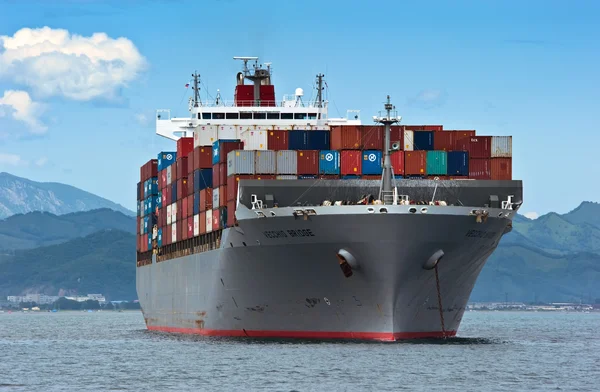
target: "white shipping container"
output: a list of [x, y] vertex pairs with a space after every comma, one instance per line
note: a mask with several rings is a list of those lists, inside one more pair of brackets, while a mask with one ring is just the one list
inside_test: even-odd
[[413, 151], [414, 149], [414, 132], [411, 130], [405, 130], [404, 133], [404, 146], [403, 150], [406, 151]]
[[491, 158], [512, 158], [512, 136], [492, 136], [491, 141]]
[[277, 152], [276, 173], [279, 174], [297, 174], [297, 150], [281, 150]]
[[298, 178], [298, 176], [296, 175], [277, 175], [276, 178], [278, 180], [297, 180]]
[[233, 150], [228, 153], [227, 158], [227, 176], [239, 174], [247, 174], [251, 175], [255, 173], [255, 151], [239, 150]]
[[194, 148], [202, 146], [212, 146], [212, 143], [217, 140], [218, 131], [217, 126], [211, 125], [200, 125], [195, 128], [194, 133]]
[[171, 224], [172, 222], [172, 205], [168, 205], [167, 208], [167, 224]]
[[199, 227], [200, 221], [200, 216], [201, 215], [197, 214], [193, 216], [193, 235], [195, 236], [199, 236], [200, 234], [200, 225]]
[[212, 232], [212, 210], [207, 210], [206, 213], [206, 233], [208, 233]]
[[171, 215], [172, 221], [173, 223], [177, 221], [177, 202], [176, 202], [172, 204], [171, 211]]
[[268, 151], [255, 151], [255, 174], [275, 174], [276, 170], [277, 156], [275, 151], [270, 150]]
[[[214, 187], [212, 196], [213, 198], [212, 202], [213, 202], [212, 208], [217, 209], [215, 208], [219, 208], [219, 203], [220, 199], [219, 194], [219, 188], [215, 188]], [[207, 215], [209, 215], [208, 211], [207, 210]]]
[[176, 223], [172, 223], [171, 228], [172, 232], [171, 237], [171, 243], [176, 243], [177, 241], [177, 230]]
[[144, 229], [145, 219], [140, 219], [140, 235], [144, 234]]
[[167, 170], [167, 185], [170, 185], [172, 182], [172, 165], [168, 166], [166, 170]]
[[237, 128], [236, 126], [232, 126], [228, 125], [230, 126], [218, 126], [218, 139], [221, 140], [232, 140], [237, 139]]
[[240, 136], [240, 140], [244, 142], [244, 150], [268, 150], [267, 142], [268, 136], [268, 132], [264, 130], [254, 130], [250, 129], [242, 132]]

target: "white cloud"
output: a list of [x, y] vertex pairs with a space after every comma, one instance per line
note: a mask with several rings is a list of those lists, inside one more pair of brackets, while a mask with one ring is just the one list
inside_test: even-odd
[[427, 89], [421, 91], [414, 97], [409, 100], [409, 104], [420, 106], [426, 109], [441, 106], [445, 102], [447, 95], [444, 91], [436, 89]]
[[48, 162], [48, 158], [44, 156], [41, 157], [34, 161], [35, 166], [40, 167], [41, 167], [45, 166]]
[[24, 28], [18, 31], [12, 36], [0, 36], [0, 75], [30, 88], [42, 97], [61, 96], [72, 100], [87, 101], [98, 98], [112, 99], [116, 97], [119, 89], [135, 79], [146, 66], [146, 61], [135, 46], [129, 39], [122, 37], [115, 39], [108, 37], [106, 33], [95, 33], [88, 37], [72, 34], [68, 30], [45, 27], [36, 29]]
[[135, 118], [138, 123], [143, 126], [145, 126], [149, 124], [148, 118], [145, 114], [141, 113], [137, 113], [139, 114], [135, 114]]
[[16, 167], [17, 166], [27, 166], [28, 163], [22, 159], [19, 155], [15, 154], [0, 153], [0, 164], [5, 165]]
[[45, 106], [38, 102], [33, 101], [27, 92], [16, 90], [6, 90], [0, 100], [0, 117], [11, 117], [16, 120], [21, 121], [27, 124], [31, 133], [38, 134], [43, 134], [48, 128], [39, 119], [45, 110]]
[[534, 220], [538, 218], [539, 216], [540, 215], [536, 212], [528, 212], [524, 214], [524, 216], [530, 219]]

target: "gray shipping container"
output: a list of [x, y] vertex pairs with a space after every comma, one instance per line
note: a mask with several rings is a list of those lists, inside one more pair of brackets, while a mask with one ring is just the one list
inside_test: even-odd
[[276, 152], [277, 156], [276, 174], [297, 174], [297, 150], [281, 150]]
[[255, 151], [249, 150], [235, 150], [228, 153], [227, 158], [227, 176], [239, 174], [248, 174], [250, 175], [255, 174]]
[[[270, 150], [264, 151], [255, 151], [255, 174], [275, 174], [276, 164], [276, 151]], [[247, 174], [245, 173], [239, 173], [242, 174]]]
[[172, 165], [168, 166], [166, 170], [167, 170], [167, 185], [170, 185], [172, 182]]
[[491, 158], [512, 158], [512, 136], [492, 136], [491, 141]]

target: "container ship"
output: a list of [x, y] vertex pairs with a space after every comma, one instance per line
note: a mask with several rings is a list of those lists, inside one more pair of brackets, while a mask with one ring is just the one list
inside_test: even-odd
[[244, 63], [237, 75], [233, 102], [222, 100], [219, 91], [211, 102], [200, 100], [199, 75], [194, 74], [188, 118], [171, 117], [170, 110], [157, 110], [156, 133], [174, 142], [171, 151], [162, 151], [142, 166], [138, 186], [138, 230], [136, 288], [148, 330], [206, 335], [273, 338], [398, 340], [420, 338], [445, 338], [455, 336], [477, 277], [503, 235], [511, 230], [513, 218], [522, 203], [522, 181], [512, 179], [512, 136], [482, 136], [474, 130], [445, 130], [442, 125], [403, 125], [389, 98], [371, 124], [362, 124], [359, 110], [348, 110], [346, 117], [329, 118], [324, 75], [316, 75], [314, 99], [306, 100], [301, 88], [277, 101], [269, 63], [259, 64], [257, 57], [233, 57]]

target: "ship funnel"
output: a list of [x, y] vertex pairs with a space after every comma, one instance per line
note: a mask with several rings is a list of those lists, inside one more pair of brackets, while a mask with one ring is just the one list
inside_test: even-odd
[[243, 85], [244, 83], [244, 76], [242, 72], [238, 72], [236, 77], [237, 85]]

